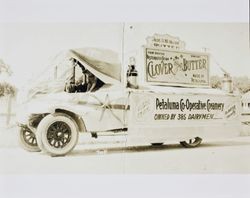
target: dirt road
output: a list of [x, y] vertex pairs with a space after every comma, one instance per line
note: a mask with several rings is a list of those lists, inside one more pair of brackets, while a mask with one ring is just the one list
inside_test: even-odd
[[4, 174], [8, 173], [56, 174], [86, 173], [95, 174], [162, 174], [174, 173], [176, 174], [217, 173], [250, 173], [250, 136], [245, 136], [232, 139], [220, 140], [216, 140], [208, 142], [203, 142], [200, 147], [189, 149], [185, 149], [178, 144], [174, 144], [159, 146], [149, 146], [125, 147], [125, 143], [121, 139], [90, 142], [86, 142], [81, 137], [79, 143], [72, 153], [64, 157], [51, 157], [43, 153], [31, 153], [23, 150], [18, 146], [0, 148], [0, 173]]

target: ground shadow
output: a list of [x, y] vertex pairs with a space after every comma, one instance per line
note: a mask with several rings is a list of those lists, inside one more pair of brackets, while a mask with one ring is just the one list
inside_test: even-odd
[[100, 154], [104, 155], [109, 154], [123, 153], [142, 152], [150, 152], [161, 151], [166, 150], [171, 148], [172, 149], [177, 148], [179, 149], [184, 148], [181, 145], [177, 144], [173, 145], [169, 145], [155, 146], [148, 145], [142, 146], [133, 146], [125, 147], [127, 146], [122, 147], [120, 146], [111, 148], [107, 147], [103, 148], [87, 149], [76, 149], [69, 154], [67, 155], [71, 156], [88, 155], [95, 155]]
[[239, 146], [250, 145], [250, 141], [223, 141], [219, 142], [217, 141], [215, 142], [205, 142], [200, 145], [200, 146], [193, 148], [185, 148], [180, 145], [181, 144], [166, 144], [159, 146], [146, 145], [140, 146], [125, 146], [125, 143], [122, 147], [120, 143], [119, 146], [110, 148], [111, 147], [106, 146], [101, 148], [87, 149], [81, 149], [77, 148], [73, 151], [66, 156], [76, 156], [83, 155], [81, 156], [88, 155], [105, 155], [121, 153], [126, 153], [147, 152], [160, 152], [168, 150], [170, 151], [174, 150], [178, 150], [182, 151], [184, 149], [200, 149], [212, 147], [214, 148], [219, 147], [235, 147]]
[[250, 144], [250, 142], [248, 141], [223, 141], [219, 142], [217, 141], [215, 142], [207, 142], [203, 143], [198, 147], [204, 147], [202, 148], [209, 147], [229, 147], [234, 146], [232, 147], [243, 146], [249, 146]]

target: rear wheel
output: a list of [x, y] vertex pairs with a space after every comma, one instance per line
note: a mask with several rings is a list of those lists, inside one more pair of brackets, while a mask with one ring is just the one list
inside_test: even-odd
[[38, 141], [41, 146], [41, 149], [46, 152], [47, 152], [53, 156], [61, 156], [66, 154], [70, 152], [75, 146], [77, 144], [79, 132], [78, 134], [78, 128], [75, 122], [72, 118], [65, 114], [59, 113], [54, 113], [56, 114], [51, 114], [46, 116], [39, 124], [37, 131], [37, 135]]
[[202, 140], [200, 137], [196, 137], [192, 139], [190, 139], [187, 141], [181, 141], [180, 143], [183, 147], [188, 148], [193, 148], [199, 146], [201, 144]]
[[26, 127], [20, 127], [19, 132], [19, 140], [20, 144], [22, 147], [23, 148], [28, 151], [33, 152], [38, 152], [42, 150], [38, 147], [36, 136], [29, 128], [25, 126]]

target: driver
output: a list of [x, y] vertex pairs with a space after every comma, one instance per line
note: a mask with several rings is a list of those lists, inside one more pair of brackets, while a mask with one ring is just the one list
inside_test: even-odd
[[[67, 83], [66, 84], [66, 91], [71, 93], [74, 92], [90, 92], [95, 91], [104, 84], [103, 82], [99, 80], [96, 76], [84, 67], [80, 62], [73, 58], [71, 60], [73, 64], [74, 69], [73, 73], [73, 79], [69, 79], [71, 80]], [[75, 76], [75, 67], [78, 66], [82, 69], [82, 75], [76, 81]]]
[[95, 88], [97, 84], [97, 77], [90, 72], [91, 71], [85, 70], [84, 75], [85, 73], [85, 78], [87, 86], [87, 90], [85, 91], [90, 91], [88, 92], [94, 91]]
[[92, 73], [85, 69], [84, 69], [82, 74], [84, 74], [81, 77], [76, 80], [76, 86], [75, 84], [76, 92], [89, 92], [94, 91], [97, 84], [97, 78]]

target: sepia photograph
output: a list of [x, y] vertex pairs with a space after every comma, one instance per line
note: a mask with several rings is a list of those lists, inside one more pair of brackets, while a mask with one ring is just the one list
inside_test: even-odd
[[[1, 158], [12, 155], [1, 166], [1, 173], [39, 173], [39, 171], [50, 173], [58, 172], [103, 173], [143, 173], [147, 174], [162, 173], [250, 173], [250, 159], [248, 155], [250, 151], [250, 80], [248, 75], [250, 61], [248, 41], [248, 23], [158, 23], [33, 23], [23, 24], [19, 23], [1, 24], [3, 43], [1, 62], [1, 142]], [[84, 162], [85, 167], [71, 167]], [[31, 161], [38, 166], [29, 167]], [[20, 163], [20, 169], [15, 168], [16, 163]], [[42, 162], [43, 170], [37, 169]], [[23, 162], [18, 162], [21, 155]], [[237, 65], [240, 59], [242, 64]], [[192, 33], [188, 27], [192, 27]]]
[[[160, 17], [156, 20], [121, 20], [117, 21], [87, 20], [27, 20], [14, 20], [7, 14], [6, 21], [0, 21], [0, 173], [3, 177], [0, 188], [5, 192], [3, 197], [15, 197], [15, 194], [8, 195], [7, 182], [20, 179], [18, 175], [26, 175], [25, 180], [32, 182], [30, 176], [56, 175], [62, 178], [70, 178], [65, 175], [78, 175], [77, 182], [86, 177], [93, 183], [97, 175], [107, 175], [99, 181], [111, 181], [114, 176], [135, 176], [140, 182], [147, 175], [162, 181], [167, 178], [177, 182], [179, 174], [184, 176], [183, 180], [196, 176], [202, 180], [203, 176], [224, 175], [224, 180], [229, 175], [250, 175], [250, 63], [249, 22], [241, 20], [216, 21], [212, 20], [168, 20]], [[244, 177], [245, 181], [241, 188], [250, 184], [249, 177]], [[245, 190], [239, 197], [248, 197], [250, 192]]]

